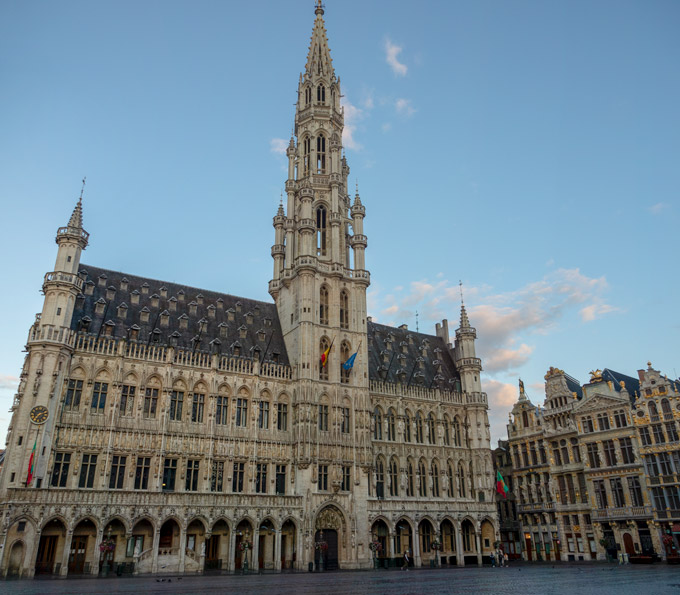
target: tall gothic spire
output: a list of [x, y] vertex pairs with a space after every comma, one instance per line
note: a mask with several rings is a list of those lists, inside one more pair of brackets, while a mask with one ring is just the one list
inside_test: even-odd
[[306, 74], [311, 77], [324, 76], [330, 80], [334, 78], [334, 74], [323, 16], [324, 11], [320, 0], [318, 0], [315, 10], [316, 17], [312, 34], [306, 66]]
[[470, 324], [468, 316], [464, 304], [461, 305], [460, 322], [460, 328], [463, 329], [468, 329], [470, 328]]
[[75, 207], [68, 223], [68, 228], [82, 229], [83, 225], [82, 200], [82, 195], [78, 201]]

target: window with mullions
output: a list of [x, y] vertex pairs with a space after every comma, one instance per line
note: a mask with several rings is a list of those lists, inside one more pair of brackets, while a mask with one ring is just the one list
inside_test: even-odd
[[[329, 372], [328, 361], [322, 362], [320, 358], [319, 365], [319, 379], [328, 381], [329, 377]], [[320, 347], [321, 355], [325, 354], [329, 348], [330, 344], [327, 338], [323, 337], [320, 343]], [[331, 356], [329, 351], [326, 357]]]
[[409, 461], [407, 464], [407, 474], [406, 497], [412, 497], [415, 495], [414, 488], [414, 472], [412, 463]]
[[258, 463], [256, 467], [255, 490], [256, 493], [265, 494], [267, 493], [267, 464], [262, 463]]
[[340, 293], [340, 302], [339, 315], [340, 327], [343, 329], [349, 329], [349, 295], [347, 291], [343, 289]]
[[316, 209], [317, 246], [317, 256], [325, 256], [327, 252], [326, 240], [327, 222], [327, 213], [325, 207], [321, 206]]
[[82, 394], [83, 382], [82, 380], [72, 380], [69, 380], [64, 404], [65, 410], [78, 410], [80, 403]]
[[328, 491], [328, 465], [318, 465], [318, 491]]
[[317, 162], [317, 167], [316, 169], [318, 174], [326, 174], [326, 139], [324, 135], [320, 134], [317, 138], [316, 156]]
[[198, 491], [199, 465], [200, 461], [196, 460], [188, 459], [187, 462], [185, 484], [185, 491]]
[[602, 442], [606, 466], [615, 466], [617, 463], [615, 448], [613, 440], [606, 440]]
[[258, 424], [258, 429], [262, 429], [264, 430], [269, 429], [269, 419], [270, 403], [267, 401], [259, 401]]
[[127, 457], [126, 456], [114, 455], [112, 459], [109, 482], [109, 489], [123, 489], [124, 483], [126, 461]]
[[287, 431], [287, 426], [288, 408], [286, 403], [277, 403], [277, 430], [282, 431]]
[[341, 407], [341, 433], [347, 434], [350, 433], [350, 407]]
[[348, 384], [352, 368], [345, 369], [344, 364], [348, 360], [351, 354], [351, 348], [349, 344], [344, 340], [341, 345], [341, 361], [343, 364], [340, 368], [341, 383]]
[[233, 467], [232, 486], [232, 492], [237, 493], [242, 493], [244, 489], [244, 468], [245, 464], [242, 462], [235, 462]]
[[119, 413], [120, 416], [134, 416], [134, 399], [136, 391], [136, 387], [131, 385], [124, 385], [122, 386]]
[[655, 444], [663, 444], [666, 442], [665, 438], [661, 424], [654, 424], [651, 426], [654, 439]]
[[224, 463], [224, 461], [213, 461], [212, 466], [211, 477], [211, 481], [210, 488], [211, 492], [223, 492]]
[[391, 497], [395, 497], [399, 495], [398, 486], [399, 483], [398, 466], [396, 459], [391, 459], [389, 467], [389, 492]]
[[143, 417], [148, 418], [155, 418], [158, 400], [159, 389], [155, 388], [146, 388], [143, 410]]
[[204, 406], [205, 400], [205, 395], [198, 393], [194, 393], [192, 399], [192, 408], [191, 421], [195, 423], [203, 423]]
[[170, 400], [169, 419], [172, 421], [181, 421], [182, 417], [184, 396], [184, 391], [172, 391]]
[[303, 175], [305, 176], [309, 175], [310, 163], [311, 143], [311, 139], [307, 136], [303, 141]]
[[276, 464], [276, 495], [284, 495], [286, 492], [286, 465], [280, 465]]
[[93, 488], [96, 470], [97, 456], [96, 454], [83, 454], [80, 471], [79, 484], [79, 488]]
[[382, 459], [378, 458], [376, 465], [375, 473], [376, 483], [376, 497], [379, 499], [384, 499], [384, 495], [385, 491], [384, 489], [385, 475], [384, 464]]
[[396, 426], [395, 428], [396, 421], [396, 417], [394, 409], [390, 408], [387, 413], [386, 417], [387, 427], [387, 440], [392, 441], [396, 441]]
[[108, 383], [100, 382], [95, 382], [94, 384], [91, 407], [93, 412], [99, 413], [103, 413], [104, 411], [108, 389]]
[[435, 444], [436, 442], [435, 426], [435, 422], [433, 414], [429, 413], [427, 417], [428, 439], [429, 444]]
[[437, 465], [434, 461], [431, 468], [432, 470], [432, 497], [439, 497], [440, 495], [439, 472], [439, 470]]
[[137, 457], [134, 487], [135, 490], [147, 490], [150, 471], [150, 457]]
[[328, 431], [328, 405], [324, 404], [320, 404], [318, 407], [318, 429], [322, 431]]
[[305, 90], [305, 105], [309, 105], [312, 101], [312, 91], [311, 87], [306, 87]]
[[383, 418], [381, 409], [377, 406], [374, 411], [374, 423], [373, 440], [382, 440], [383, 434]]
[[423, 422], [421, 413], [417, 412], [415, 419], [415, 438], [417, 443], [424, 443], [423, 430]]
[[614, 507], [621, 508], [625, 506], [624, 493], [621, 478], [617, 478], [610, 479], [610, 485]]
[[630, 497], [632, 506], [644, 506], [641, 484], [638, 477], [628, 477], [627, 480]]
[[317, 102], [324, 103], [326, 95], [325, 90], [325, 86], [321, 84], [317, 86]]
[[322, 286], [320, 290], [319, 311], [319, 320], [320, 324], [327, 325], [329, 324], [329, 294], [327, 286]]
[[341, 491], [351, 491], [351, 466], [342, 466], [342, 480]]
[[236, 426], [243, 427], [247, 427], [247, 415], [248, 403], [247, 399], [243, 398], [237, 398], [236, 409]]
[[217, 396], [216, 415], [216, 425], [228, 425], [228, 397], [224, 396]]
[[164, 462], [163, 476], [162, 489], [165, 492], [171, 492], [175, 490], [176, 475], [177, 469], [177, 459], [165, 459]]
[[424, 462], [420, 461], [418, 465], [419, 490], [419, 497], [427, 497], [427, 474]]
[[411, 430], [412, 420], [409, 412], [407, 411], [405, 415], [404, 432], [404, 438], [405, 442], [411, 442]]

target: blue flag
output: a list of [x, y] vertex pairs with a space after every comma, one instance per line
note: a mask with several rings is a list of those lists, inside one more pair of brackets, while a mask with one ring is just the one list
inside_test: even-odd
[[349, 357], [347, 361], [342, 364], [343, 368], [348, 371], [352, 369], [357, 355], [358, 351], [357, 351]]

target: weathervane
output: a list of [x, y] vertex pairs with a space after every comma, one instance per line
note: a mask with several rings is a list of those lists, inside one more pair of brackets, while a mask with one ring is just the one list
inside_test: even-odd
[[464, 305], [463, 293], [463, 289], [462, 280], [459, 280], [459, 284], [461, 301], [461, 305]]

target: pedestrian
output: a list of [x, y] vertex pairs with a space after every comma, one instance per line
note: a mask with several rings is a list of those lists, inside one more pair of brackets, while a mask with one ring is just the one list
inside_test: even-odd
[[409, 549], [407, 548], [404, 552], [403, 559], [403, 563], [402, 570], [404, 570], [408, 571], [410, 569], [408, 568], [410, 559], [409, 558]]
[[490, 554], [490, 559], [492, 567], [495, 567], [496, 565], [496, 557], [494, 552], [492, 551]]
[[508, 564], [509, 558], [507, 553], [504, 553], [504, 566], [506, 566], [507, 568]]

